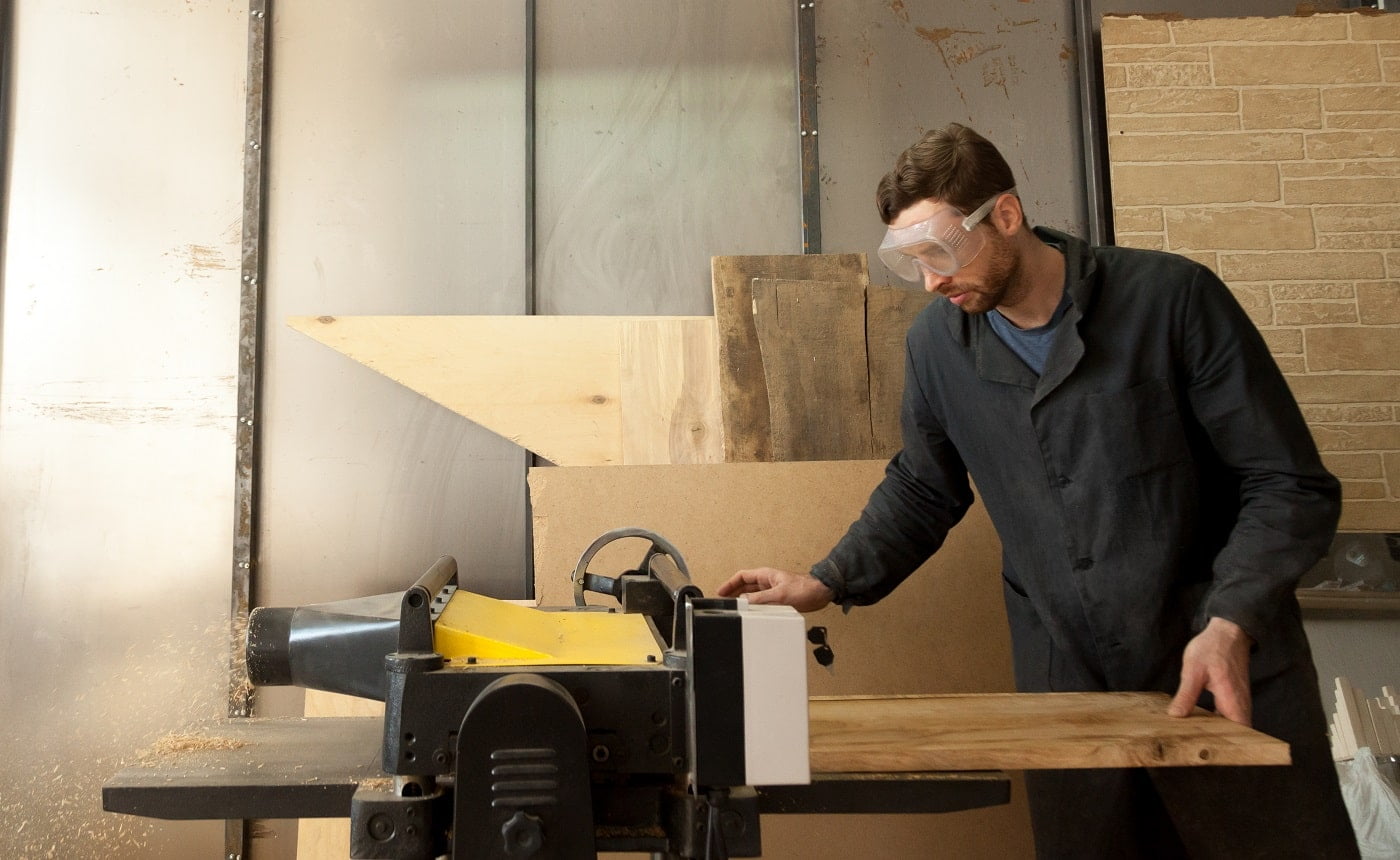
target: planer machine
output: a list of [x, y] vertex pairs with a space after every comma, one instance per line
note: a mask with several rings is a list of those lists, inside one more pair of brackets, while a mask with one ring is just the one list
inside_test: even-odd
[[[216, 753], [193, 753], [164, 767], [126, 769], [104, 787], [104, 809], [163, 818], [254, 818], [349, 817], [352, 858], [593, 858], [602, 850], [681, 858], [755, 857], [761, 854], [760, 814], [942, 812], [1008, 802], [1010, 785], [1002, 773], [946, 779], [927, 773], [813, 774], [809, 769], [807, 671], [809, 641], [827, 664], [831, 651], [793, 609], [703, 597], [679, 552], [660, 535], [632, 527], [606, 533], [588, 547], [572, 573], [575, 606], [543, 610], [458, 589], [456, 561], [443, 556], [404, 592], [294, 608], [257, 608], [250, 615], [246, 641], [247, 672], [253, 685], [292, 685], [384, 701], [384, 718], [231, 719], [220, 730], [236, 742]], [[590, 572], [589, 565], [603, 546], [623, 538], [641, 538], [650, 543], [638, 566], [612, 578]], [[589, 606], [588, 592], [612, 597], [619, 607]]]

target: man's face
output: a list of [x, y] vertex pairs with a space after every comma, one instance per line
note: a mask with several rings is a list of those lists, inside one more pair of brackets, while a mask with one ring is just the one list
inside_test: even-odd
[[[985, 246], [973, 260], [950, 276], [924, 270], [924, 286], [927, 291], [942, 295], [966, 313], [983, 314], [1004, 303], [1019, 280], [1020, 260], [1011, 243], [989, 221], [984, 220], [973, 229], [984, 232]], [[910, 226], [930, 218], [949, 206], [941, 201], [929, 199], [915, 204], [902, 211], [888, 226], [895, 229]]]

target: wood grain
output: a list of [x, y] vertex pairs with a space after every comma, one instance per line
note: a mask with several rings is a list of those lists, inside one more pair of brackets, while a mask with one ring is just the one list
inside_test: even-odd
[[832, 255], [769, 255], [719, 256], [712, 258], [712, 287], [719, 342], [720, 378], [720, 399], [726, 461], [735, 462], [771, 461], [769, 406], [763, 379], [762, 361], [753, 319], [751, 285], [754, 278], [838, 281], [869, 284], [866, 256], [862, 254], [836, 254]]
[[891, 457], [902, 448], [900, 413], [905, 373], [905, 337], [915, 318], [934, 299], [934, 295], [923, 290], [875, 285], [866, 288], [866, 329], [867, 363], [869, 374], [870, 420], [872, 431], [872, 458]]
[[1162, 693], [1051, 693], [1047, 694], [996, 694], [812, 699], [810, 710], [811, 764], [814, 772], [859, 772], [992, 769], [1017, 770], [1071, 768], [1289, 764], [1288, 744], [1198, 708], [1189, 718], [1171, 718], [1166, 713], [1169, 697]]
[[869, 381], [865, 361], [865, 288], [851, 283], [756, 278], [752, 283], [754, 316], [770, 413], [770, 437], [774, 461], [837, 460], [864, 460], [872, 457]]
[[719, 406], [717, 332], [712, 318], [662, 318], [632, 318], [622, 321], [620, 353], [622, 444], [623, 464], [714, 463], [723, 461], [723, 440]]
[[554, 463], [565, 465], [609, 465], [627, 463], [718, 461], [723, 445], [718, 435], [717, 370], [711, 317], [519, 316], [291, 317], [291, 327]]

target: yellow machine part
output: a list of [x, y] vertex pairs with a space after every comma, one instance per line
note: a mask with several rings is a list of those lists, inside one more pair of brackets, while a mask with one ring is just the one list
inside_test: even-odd
[[661, 661], [661, 647], [642, 615], [595, 611], [545, 610], [499, 600], [459, 589], [453, 594], [434, 626], [435, 649], [451, 663], [464, 663], [472, 657], [478, 665], [641, 665]]

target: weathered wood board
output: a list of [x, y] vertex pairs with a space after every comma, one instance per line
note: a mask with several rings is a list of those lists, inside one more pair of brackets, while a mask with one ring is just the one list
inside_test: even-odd
[[1289, 744], [1199, 708], [1185, 719], [1167, 716], [1169, 697], [1166, 693], [1048, 693], [1044, 694], [986, 694], [812, 699], [810, 706], [811, 761], [814, 772], [858, 772], [984, 769], [1021, 770], [1033, 769], [1229, 765], [1281, 765], [1290, 763]]
[[904, 381], [906, 333], [917, 316], [936, 296], [921, 289], [869, 285], [866, 290], [866, 338], [869, 381], [869, 403], [873, 458], [889, 458], [902, 448], [900, 413]]
[[323, 316], [290, 318], [290, 326], [552, 462], [565, 465], [722, 461], [723, 447], [716, 397], [717, 351], [713, 317], [498, 316]]
[[730, 462], [771, 461], [769, 405], [753, 315], [752, 282], [754, 278], [838, 281], [865, 285], [870, 282], [865, 254], [808, 255], [771, 255], [719, 256], [712, 258], [712, 288], [718, 336], [719, 376], [725, 457]]
[[775, 461], [818, 460], [865, 460], [873, 457], [871, 439], [870, 381], [863, 357], [866, 353], [865, 294], [862, 285], [836, 282], [755, 278], [752, 283], [754, 319], [770, 413], [772, 455]]

